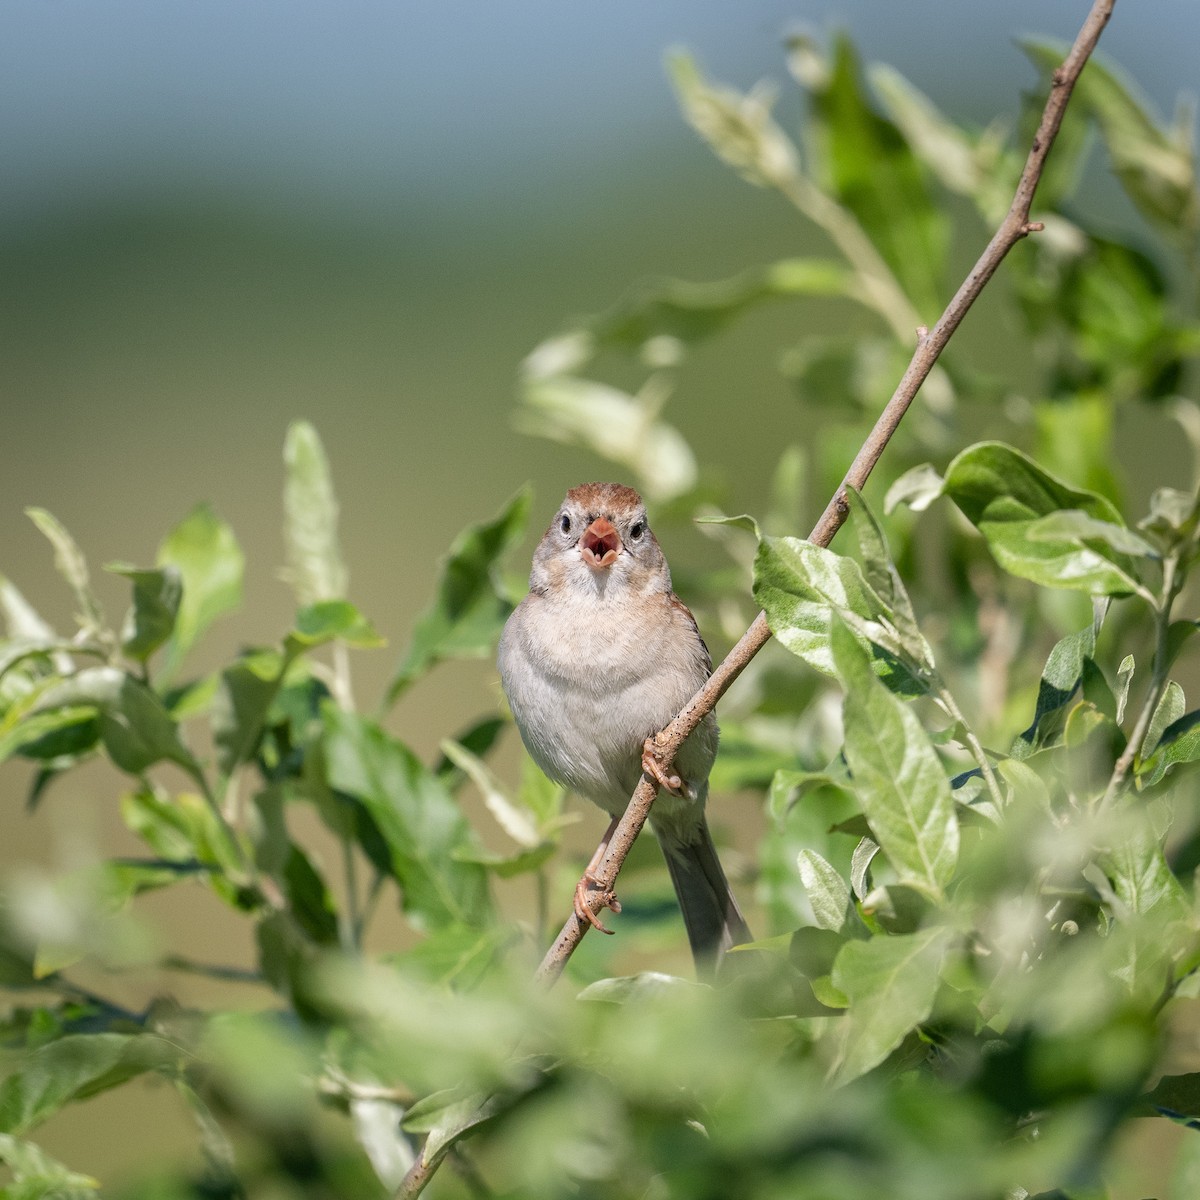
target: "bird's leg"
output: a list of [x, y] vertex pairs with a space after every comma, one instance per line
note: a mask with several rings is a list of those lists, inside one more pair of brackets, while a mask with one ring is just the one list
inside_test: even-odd
[[684, 785], [680, 776], [673, 774], [668, 775], [659, 762], [657, 756], [657, 747], [656, 740], [652, 737], [645, 740], [641, 764], [642, 769], [658, 786], [672, 795], [679, 797], [685, 797]]
[[589, 902], [594, 892], [599, 892], [600, 908], [607, 908], [616, 913], [621, 912], [621, 906], [613, 890], [603, 885], [595, 873], [608, 848], [609, 842], [620, 820], [620, 816], [615, 816], [612, 820], [576, 887], [574, 897], [574, 912], [579, 919], [588, 923], [601, 932], [607, 934], [613, 934], [599, 919]]

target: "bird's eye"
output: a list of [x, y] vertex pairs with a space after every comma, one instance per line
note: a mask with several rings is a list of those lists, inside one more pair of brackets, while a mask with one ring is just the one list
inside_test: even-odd
[[571, 519], [569, 515], [565, 513], [563, 513], [560, 519], [560, 529], [563, 534], [568, 534], [571, 529]]
[[638, 521], [631, 526], [629, 532], [630, 539], [635, 541], [640, 539], [643, 535], [646, 527], [644, 521]]

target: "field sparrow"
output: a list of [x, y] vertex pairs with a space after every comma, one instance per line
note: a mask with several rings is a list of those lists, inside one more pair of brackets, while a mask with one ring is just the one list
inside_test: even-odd
[[672, 591], [670, 573], [637, 491], [615, 483], [589, 483], [570, 490], [534, 553], [529, 593], [508, 619], [499, 644], [498, 663], [502, 683], [527, 751], [546, 775], [614, 815], [612, 823], [576, 892], [575, 912], [603, 930], [586, 903], [606, 843], [645, 770], [665, 789], [655, 801], [650, 822], [665, 855], [698, 969], [710, 972], [728, 947], [752, 939], [719, 862], [704, 815], [709, 773], [717, 751], [718, 726], [710, 712], [682, 745], [668, 778], [644, 752], [644, 742], [667, 724], [711, 674], [711, 659], [691, 613]]

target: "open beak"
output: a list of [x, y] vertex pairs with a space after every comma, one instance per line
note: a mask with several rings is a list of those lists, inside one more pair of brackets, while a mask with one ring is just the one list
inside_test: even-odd
[[615, 527], [605, 517], [599, 517], [589, 525], [580, 540], [580, 552], [585, 564], [594, 569], [608, 568], [615, 562], [622, 547], [621, 539]]

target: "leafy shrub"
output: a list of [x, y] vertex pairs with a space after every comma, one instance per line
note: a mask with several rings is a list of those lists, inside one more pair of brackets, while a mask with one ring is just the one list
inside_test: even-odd
[[[548, 340], [524, 364], [518, 420], [533, 433], [585, 444], [644, 490], [662, 527], [699, 517], [729, 563], [685, 584], [711, 640], [731, 639], [761, 605], [783, 650], [761, 656], [725, 707], [716, 788], [759, 793], [770, 821], [755, 871], [763, 938], [733, 954], [717, 989], [658, 973], [598, 978], [580, 963], [553, 993], [528, 982], [546, 938], [546, 897], [568, 912], [560, 847], [565, 799], [526, 763], [518, 786], [500, 779], [487, 761], [508, 723], [486, 713], [424, 763], [385, 725], [388, 704], [448, 658], [487, 655], [515, 599], [499, 567], [526, 535], [528, 491], [458, 538], [377, 713], [355, 709], [348, 656], [379, 641], [347, 594], [330, 470], [314, 430], [299, 422], [287, 434], [284, 503], [294, 627], [207, 676], [187, 673], [206, 629], [240, 601], [243, 561], [232, 529], [203, 506], [165, 537], [154, 567], [112, 566], [131, 583], [131, 609], [119, 629], [100, 610], [83, 552], [49, 513], [33, 511], [78, 607], [74, 634], [52, 631], [9, 580], [0, 584], [0, 755], [37, 763], [30, 805], [50, 805], [81, 763], [100, 757], [121, 775], [120, 815], [146, 852], [5, 892], [0, 929], [0, 980], [14, 999], [5, 1016], [0, 1146], [14, 1196], [87, 1196], [99, 1184], [50, 1159], [29, 1136], [58, 1109], [152, 1072], [170, 1083], [195, 1119], [207, 1169], [128, 1184], [127, 1194], [379, 1195], [398, 1185], [423, 1134], [426, 1158], [451, 1151], [442, 1195], [936, 1198], [1106, 1194], [1117, 1135], [1142, 1115], [1193, 1125], [1200, 1119], [1200, 1076], [1173, 1073], [1169, 1022], [1193, 1020], [1200, 944], [1193, 873], [1200, 860], [1200, 813], [1193, 799], [1200, 724], [1177, 680], [1198, 622], [1188, 615], [1200, 525], [1196, 483], [1154, 489], [1146, 516], [1129, 522], [1115, 464], [1115, 416], [1166, 408], [1196, 451], [1194, 268], [1200, 206], [1187, 129], [1163, 127], [1113, 70], [1089, 65], [1038, 200], [1045, 231], [1013, 253], [990, 320], [1022, 330], [1022, 379], [992, 378], [954, 345], [889, 453], [888, 525], [853, 496], [854, 554], [822, 550], [796, 537], [799, 510], [832, 485], [954, 276], [953, 247], [997, 222], [1021, 164], [1020, 136], [958, 128], [889, 68], [861, 69], [850, 43], [792, 42], [790, 65], [811, 100], [801, 148], [774, 122], [766, 94], [716, 88], [683, 56], [671, 62], [686, 116], [720, 156], [756, 185], [774, 190], [829, 236], [830, 257], [782, 260], [719, 282], [646, 284], [608, 312]], [[854, 311], [854, 336], [803, 340], [780, 363], [820, 420], [806, 443], [782, 448], [769, 514], [721, 520], [717, 485], [661, 410], [697, 345], [759, 304], [833, 297]], [[84, 958], [135, 974], [144, 961], [136, 898], [154, 888], [205, 887], [253, 927], [270, 1010], [194, 1011], [155, 997], [133, 1012], [73, 982]], [[1137, 249], [1066, 215], [1095, 126], [1155, 248]], [[652, 871], [630, 882], [620, 940], [645, 957], [662, 944]], [[363, 938], [379, 903], [396, 899], [413, 934], [407, 949], [372, 957]], [[293, 829], [308, 807], [341, 847], [341, 879], [332, 880]], [[1190, 1132], [1179, 1142], [1175, 1195], [1194, 1195], [1200, 1153]], [[509, 880], [532, 876], [544, 910], [513, 920]], [[624, 391], [601, 375], [624, 355], [646, 372], [639, 391]], [[470, 783], [496, 828], [474, 829], [458, 800]], [[1048, 72], [1059, 49], [1031, 44], [1031, 58]], [[207, 970], [174, 949], [158, 967]]]

